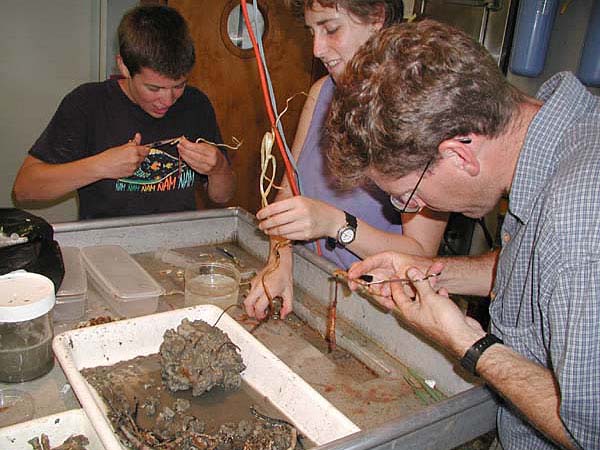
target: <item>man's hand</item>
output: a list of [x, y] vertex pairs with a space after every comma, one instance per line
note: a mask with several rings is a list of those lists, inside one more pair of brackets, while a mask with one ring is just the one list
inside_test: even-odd
[[216, 146], [205, 143], [198, 143], [190, 141], [183, 136], [177, 145], [177, 149], [181, 157], [192, 169], [198, 173], [210, 176], [216, 173], [225, 171], [230, 172], [229, 164], [224, 155]]
[[437, 277], [423, 278], [427, 275], [443, 273], [444, 265], [427, 258], [401, 254], [393, 252], [385, 252], [373, 256], [352, 265], [348, 272], [350, 289], [356, 289], [360, 284], [353, 280], [364, 274], [370, 274], [377, 280], [397, 278], [409, 278], [413, 283], [385, 283], [368, 288], [376, 294], [375, 298], [384, 306], [397, 311], [403, 320], [417, 331], [452, 352], [455, 357], [461, 358], [469, 347], [485, 333], [477, 321], [465, 316], [452, 300], [450, 300], [446, 289], [436, 289]]
[[[424, 271], [431, 267], [438, 272], [442, 271], [443, 266], [440, 262], [433, 265], [433, 260], [425, 257], [416, 256], [391, 252], [385, 252], [376, 254], [352, 265], [348, 271], [349, 286], [353, 291], [360, 285], [351, 279], [356, 279], [365, 274], [369, 274], [373, 276], [375, 280], [382, 280], [394, 278], [407, 278], [407, 270], [411, 267], [417, 267]], [[396, 305], [392, 297], [391, 283], [383, 283], [374, 285], [369, 288], [372, 292], [376, 294], [376, 299], [384, 306], [389, 309], [394, 309]], [[399, 284], [397, 285], [404, 289], [406, 295], [410, 297], [414, 297], [414, 289], [410, 286]], [[432, 280], [435, 282], [435, 276]]]
[[140, 145], [141, 141], [141, 137], [140, 133], [136, 133], [135, 137], [126, 144], [108, 149], [101, 153], [95, 156], [98, 170], [101, 178], [106, 179], [116, 179], [131, 176], [139, 167], [148, 154], [150, 149], [146, 146]]
[[[416, 293], [414, 298], [407, 296], [405, 291], [399, 283], [391, 283], [392, 298], [397, 310], [404, 321], [410, 325], [419, 333], [438, 343], [441, 347], [449, 350], [458, 359], [462, 358], [467, 350], [480, 338], [484, 336], [485, 332], [477, 321], [465, 315], [449, 297], [446, 289], [435, 290], [432, 281], [435, 277], [425, 279], [425, 273], [413, 267], [407, 271], [407, 276], [411, 280]], [[437, 264], [428, 269], [427, 274], [437, 273], [438, 269]]]

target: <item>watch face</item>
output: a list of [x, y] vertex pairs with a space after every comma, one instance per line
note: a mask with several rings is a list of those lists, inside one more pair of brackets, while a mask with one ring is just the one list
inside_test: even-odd
[[354, 240], [355, 236], [355, 230], [349, 227], [347, 227], [340, 231], [339, 240], [343, 245], [351, 243]]

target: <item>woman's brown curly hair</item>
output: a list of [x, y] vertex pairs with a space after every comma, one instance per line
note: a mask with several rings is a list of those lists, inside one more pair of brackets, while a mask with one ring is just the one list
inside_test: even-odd
[[363, 21], [369, 22], [380, 13], [382, 6], [385, 12], [385, 18], [383, 26], [386, 27], [396, 23], [401, 23], [403, 16], [403, 4], [402, 0], [285, 0], [286, 5], [291, 9], [294, 15], [304, 21], [305, 10], [312, 8], [315, 3], [319, 4], [323, 7], [327, 7], [336, 8], [341, 7]]

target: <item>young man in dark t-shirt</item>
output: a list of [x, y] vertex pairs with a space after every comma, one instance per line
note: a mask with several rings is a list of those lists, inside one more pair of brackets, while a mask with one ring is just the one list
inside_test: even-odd
[[[120, 53], [116, 61], [123, 78], [79, 86], [65, 97], [46, 129], [31, 148], [16, 178], [13, 190], [17, 201], [35, 201], [54, 200], [74, 190], [79, 191], [79, 219], [162, 213], [196, 209], [195, 189], [205, 186], [210, 200], [222, 204], [232, 197], [235, 187], [235, 178], [225, 152], [206, 142], [196, 142], [197, 138], [221, 145], [221, 139], [213, 108], [207, 96], [198, 89], [185, 85], [195, 60], [194, 46], [184, 19], [174, 9], [162, 6], [146, 6], [133, 8], [122, 19], [118, 30]], [[147, 145], [154, 142], [180, 137], [177, 143]]]

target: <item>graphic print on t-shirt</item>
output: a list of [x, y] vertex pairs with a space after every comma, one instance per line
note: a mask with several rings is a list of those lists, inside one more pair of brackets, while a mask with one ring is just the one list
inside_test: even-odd
[[115, 191], [119, 192], [128, 191], [145, 192], [168, 191], [188, 188], [194, 184], [195, 176], [195, 172], [182, 160], [162, 150], [152, 148], [138, 169], [130, 177], [118, 179], [115, 184]]

